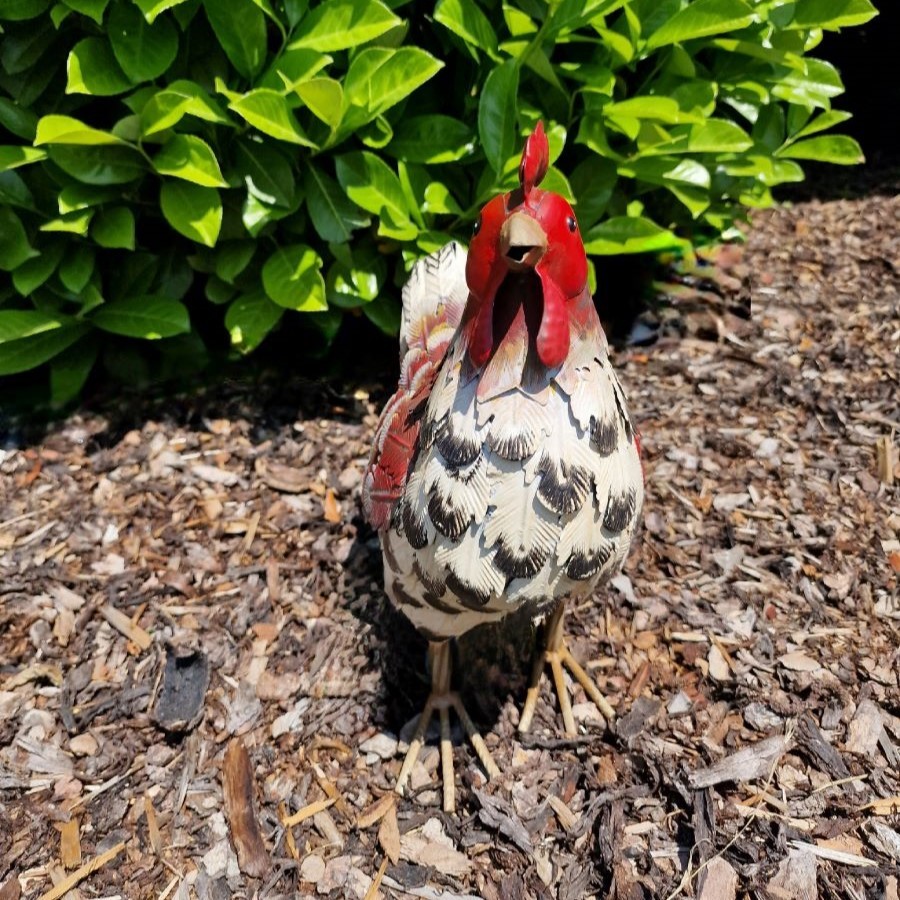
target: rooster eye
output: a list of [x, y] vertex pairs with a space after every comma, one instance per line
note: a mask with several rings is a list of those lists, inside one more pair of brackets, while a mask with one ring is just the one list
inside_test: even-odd
[[481, 228], [482, 221], [480, 216], [476, 221], [473, 227], [473, 236], [478, 234]]
[[568, 216], [566, 222], [569, 231], [573, 233], [577, 230], [577, 224], [576, 219], [572, 216]]

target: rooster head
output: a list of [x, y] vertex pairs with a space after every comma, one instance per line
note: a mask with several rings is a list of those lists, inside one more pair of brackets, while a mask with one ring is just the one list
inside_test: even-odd
[[549, 166], [549, 145], [541, 121], [527, 139], [519, 168], [519, 188], [495, 197], [484, 206], [475, 226], [466, 263], [466, 278], [469, 290], [469, 354], [474, 365], [483, 366], [498, 348], [518, 316], [524, 317], [530, 344], [543, 366], [550, 370], [562, 364], [570, 348], [570, 317], [576, 300], [587, 292], [587, 264], [584, 247], [574, 212], [563, 196], [538, 188]]

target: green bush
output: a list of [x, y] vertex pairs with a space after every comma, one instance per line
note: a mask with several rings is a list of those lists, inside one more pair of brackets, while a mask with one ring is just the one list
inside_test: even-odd
[[140, 371], [142, 340], [156, 340], [170, 372], [198, 361], [211, 346], [248, 354], [293, 310], [327, 343], [347, 310], [360, 311], [387, 332], [397, 327], [399, 286], [412, 260], [455, 237], [465, 240], [478, 209], [490, 195], [513, 184], [523, 136], [543, 117], [557, 165], [546, 185], [574, 199], [590, 256], [677, 248], [705, 236], [730, 235], [744, 209], [772, 203], [771, 188], [804, 177], [799, 160], [858, 163], [861, 149], [850, 137], [825, 133], [849, 116], [830, 107], [843, 88], [835, 67], [810, 55], [826, 30], [863, 23], [876, 14], [869, 0], [521, 0], [440, 0], [435, 4], [366, 0], [235, 0], [0, 0], [0, 376], [48, 365], [51, 399], [57, 406], [77, 396], [96, 361], [129, 378]]

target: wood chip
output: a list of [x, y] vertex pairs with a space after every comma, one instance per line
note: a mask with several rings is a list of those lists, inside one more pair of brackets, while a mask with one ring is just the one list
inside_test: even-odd
[[728, 781], [742, 783], [770, 775], [775, 765], [791, 744], [791, 738], [787, 735], [776, 735], [752, 745], [746, 746], [709, 767], [688, 774], [688, 781], [693, 788], [709, 787]]
[[66, 869], [72, 869], [82, 864], [82, 853], [80, 841], [80, 826], [77, 818], [73, 817], [67, 821], [59, 824], [60, 834], [60, 856], [62, 864]]
[[389, 859], [394, 866], [399, 862], [401, 845], [396, 810], [396, 804], [392, 803], [386, 811], [382, 819], [378, 832], [378, 842]]
[[803, 650], [796, 650], [778, 657], [778, 661], [783, 667], [792, 671], [803, 672], [812, 672], [821, 669], [820, 663], [811, 657]]
[[378, 800], [360, 812], [357, 818], [357, 828], [363, 830], [369, 827], [378, 821], [384, 816], [388, 809], [395, 805], [395, 794], [385, 794]]
[[328, 488], [323, 503], [323, 512], [325, 520], [333, 524], [339, 524], [342, 520], [340, 506], [337, 501], [333, 489]]
[[547, 797], [547, 801], [553, 810], [561, 827], [567, 832], [571, 832], [576, 829], [579, 819], [563, 801], [560, 797], [552, 794]]
[[125, 841], [121, 841], [106, 851], [93, 858], [72, 873], [64, 880], [40, 896], [39, 900], [58, 900], [71, 890], [87, 877], [108, 863], [124, 850], [126, 845]]
[[306, 820], [327, 809], [336, 802], [335, 798], [327, 798], [310, 803], [303, 807], [295, 813], [282, 820], [282, 824], [288, 828], [292, 827]]
[[877, 470], [879, 480], [889, 486], [893, 484], [894, 480], [894, 475], [895, 453], [890, 437], [886, 436], [877, 437], [876, 444]]
[[256, 472], [270, 488], [287, 493], [299, 493], [307, 489], [309, 484], [309, 477], [305, 471], [260, 456], [255, 460], [254, 467]]
[[817, 857], [839, 863], [854, 866], [869, 867], [878, 866], [875, 862], [863, 856], [822, 845], [809, 843], [797, 840], [791, 840], [791, 845], [801, 851]]
[[149, 793], [144, 793], [144, 809], [148, 830], [148, 839], [152, 850], [158, 857], [162, 857], [163, 844], [155, 810], [153, 806], [152, 799]]
[[123, 613], [107, 603], [100, 610], [101, 614], [114, 628], [125, 636], [142, 650], [147, 650], [153, 643], [152, 636], [138, 625], [134, 623]]
[[846, 747], [847, 751], [871, 757], [877, 753], [878, 744], [883, 728], [883, 715], [881, 709], [872, 701], [867, 699], [860, 702], [849, 726]]
[[271, 872], [271, 861], [263, 840], [255, 810], [255, 787], [249, 755], [241, 738], [233, 738], [226, 749], [223, 767], [223, 790], [226, 816], [241, 870], [249, 876], [260, 878]]
[[875, 800], [863, 806], [862, 809], [871, 811], [873, 814], [882, 816], [895, 815], [900, 815], [900, 795], [895, 795], [890, 797], [880, 798]]
[[697, 900], [734, 900], [737, 892], [738, 877], [737, 873], [727, 861], [720, 857], [715, 857], [709, 861], [700, 877], [700, 887], [697, 896]]

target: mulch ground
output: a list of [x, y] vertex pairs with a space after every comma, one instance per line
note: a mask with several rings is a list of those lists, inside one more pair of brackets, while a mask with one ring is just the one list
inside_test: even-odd
[[69, 897], [178, 898], [278, 897], [555, 898], [897, 898], [900, 869], [900, 440], [900, 202], [894, 193], [850, 200], [810, 201], [755, 215], [744, 257], [727, 250], [714, 266], [673, 277], [656, 344], [617, 351], [616, 361], [643, 434], [647, 487], [644, 527], [622, 577], [567, 617], [572, 648], [617, 707], [616, 731], [608, 732], [573, 685], [580, 736], [566, 739], [547, 683], [531, 736], [515, 732], [533, 646], [527, 629], [482, 634], [461, 645], [467, 699], [504, 776], [488, 783], [464, 740], [457, 745], [458, 812], [441, 812], [438, 753], [432, 742], [412, 775], [412, 796], [395, 800], [392, 790], [412, 721], [426, 694], [424, 643], [382, 598], [378, 543], [358, 514], [358, 490], [385, 384], [225, 383], [161, 401], [117, 401], [58, 423], [33, 442], [10, 435], [0, 455], [0, 899]]

